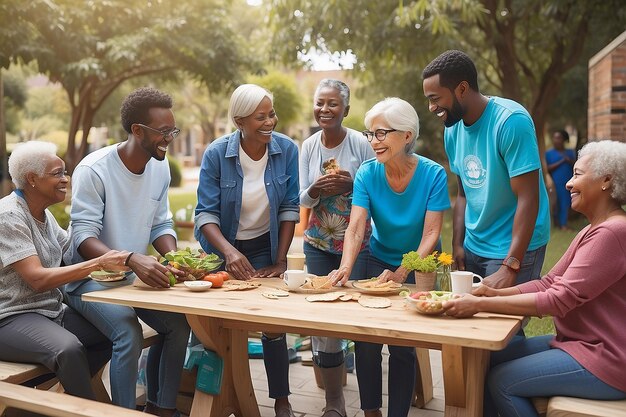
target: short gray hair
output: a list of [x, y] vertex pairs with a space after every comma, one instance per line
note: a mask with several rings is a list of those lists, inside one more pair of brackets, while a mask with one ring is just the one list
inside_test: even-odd
[[57, 156], [57, 145], [49, 142], [39, 141], [30, 141], [20, 144], [18, 144], [11, 154], [8, 161], [8, 170], [13, 182], [18, 189], [22, 189], [27, 185], [27, 181], [26, 177], [28, 173], [34, 173], [38, 176], [43, 176], [49, 156]]
[[406, 101], [396, 97], [389, 97], [375, 104], [365, 115], [364, 124], [368, 130], [371, 128], [372, 120], [377, 117], [382, 117], [388, 123], [390, 128], [400, 131], [410, 131], [413, 135], [412, 140], [406, 145], [405, 150], [406, 154], [411, 154], [414, 150], [419, 134], [419, 118], [414, 108]]
[[258, 85], [252, 84], [243, 84], [236, 88], [231, 96], [229, 106], [229, 117], [235, 127], [237, 127], [236, 119], [239, 118], [248, 116], [253, 113], [263, 99], [267, 97], [273, 105], [273, 94]]
[[604, 140], [587, 143], [579, 152], [579, 158], [589, 155], [589, 166], [595, 178], [607, 176], [611, 176], [611, 197], [619, 202], [621, 205], [626, 204], [626, 143], [609, 140]]
[[332, 88], [338, 91], [343, 101], [345, 107], [349, 106], [350, 100], [350, 90], [347, 84], [339, 80], [326, 78], [321, 80], [316, 89], [314, 95], [314, 100], [316, 99], [318, 94], [321, 89], [326, 88]]

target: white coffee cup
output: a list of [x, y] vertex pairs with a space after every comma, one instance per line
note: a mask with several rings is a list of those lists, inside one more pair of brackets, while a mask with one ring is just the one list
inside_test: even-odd
[[308, 275], [305, 271], [301, 270], [286, 270], [283, 275], [283, 279], [285, 283], [289, 289], [296, 289], [303, 285], [306, 281]]
[[[483, 279], [480, 275], [474, 273], [469, 271], [451, 271], [451, 285], [453, 293], [458, 294], [471, 293], [473, 287], [479, 286]], [[474, 279], [478, 279], [479, 282], [474, 283]]]
[[290, 270], [305, 270], [305, 254], [303, 253], [290, 253], [288, 254], [287, 255], [287, 269]]

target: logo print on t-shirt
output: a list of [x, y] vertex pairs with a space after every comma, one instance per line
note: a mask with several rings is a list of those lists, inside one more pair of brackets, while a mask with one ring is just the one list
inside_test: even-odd
[[472, 188], [478, 188], [482, 187], [486, 179], [486, 171], [483, 167], [482, 163], [480, 159], [474, 155], [470, 155], [465, 157], [463, 161], [463, 171], [465, 178], [465, 184]]

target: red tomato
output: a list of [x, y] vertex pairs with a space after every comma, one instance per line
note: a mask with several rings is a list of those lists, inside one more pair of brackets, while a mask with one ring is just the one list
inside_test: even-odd
[[208, 274], [203, 277], [203, 280], [211, 282], [213, 288], [218, 288], [222, 287], [224, 280], [222, 276], [217, 274]]
[[220, 271], [214, 274], [221, 276], [222, 277], [224, 281], [226, 281], [230, 279], [230, 276], [228, 272], [224, 271]]

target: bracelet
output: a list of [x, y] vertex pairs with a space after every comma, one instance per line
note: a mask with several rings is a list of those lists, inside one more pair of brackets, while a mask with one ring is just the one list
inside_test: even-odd
[[124, 263], [125, 266], [128, 266], [129, 262], [131, 258], [134, 253], [135, 252], [130, 252], [130, 253], [127, 257]]

